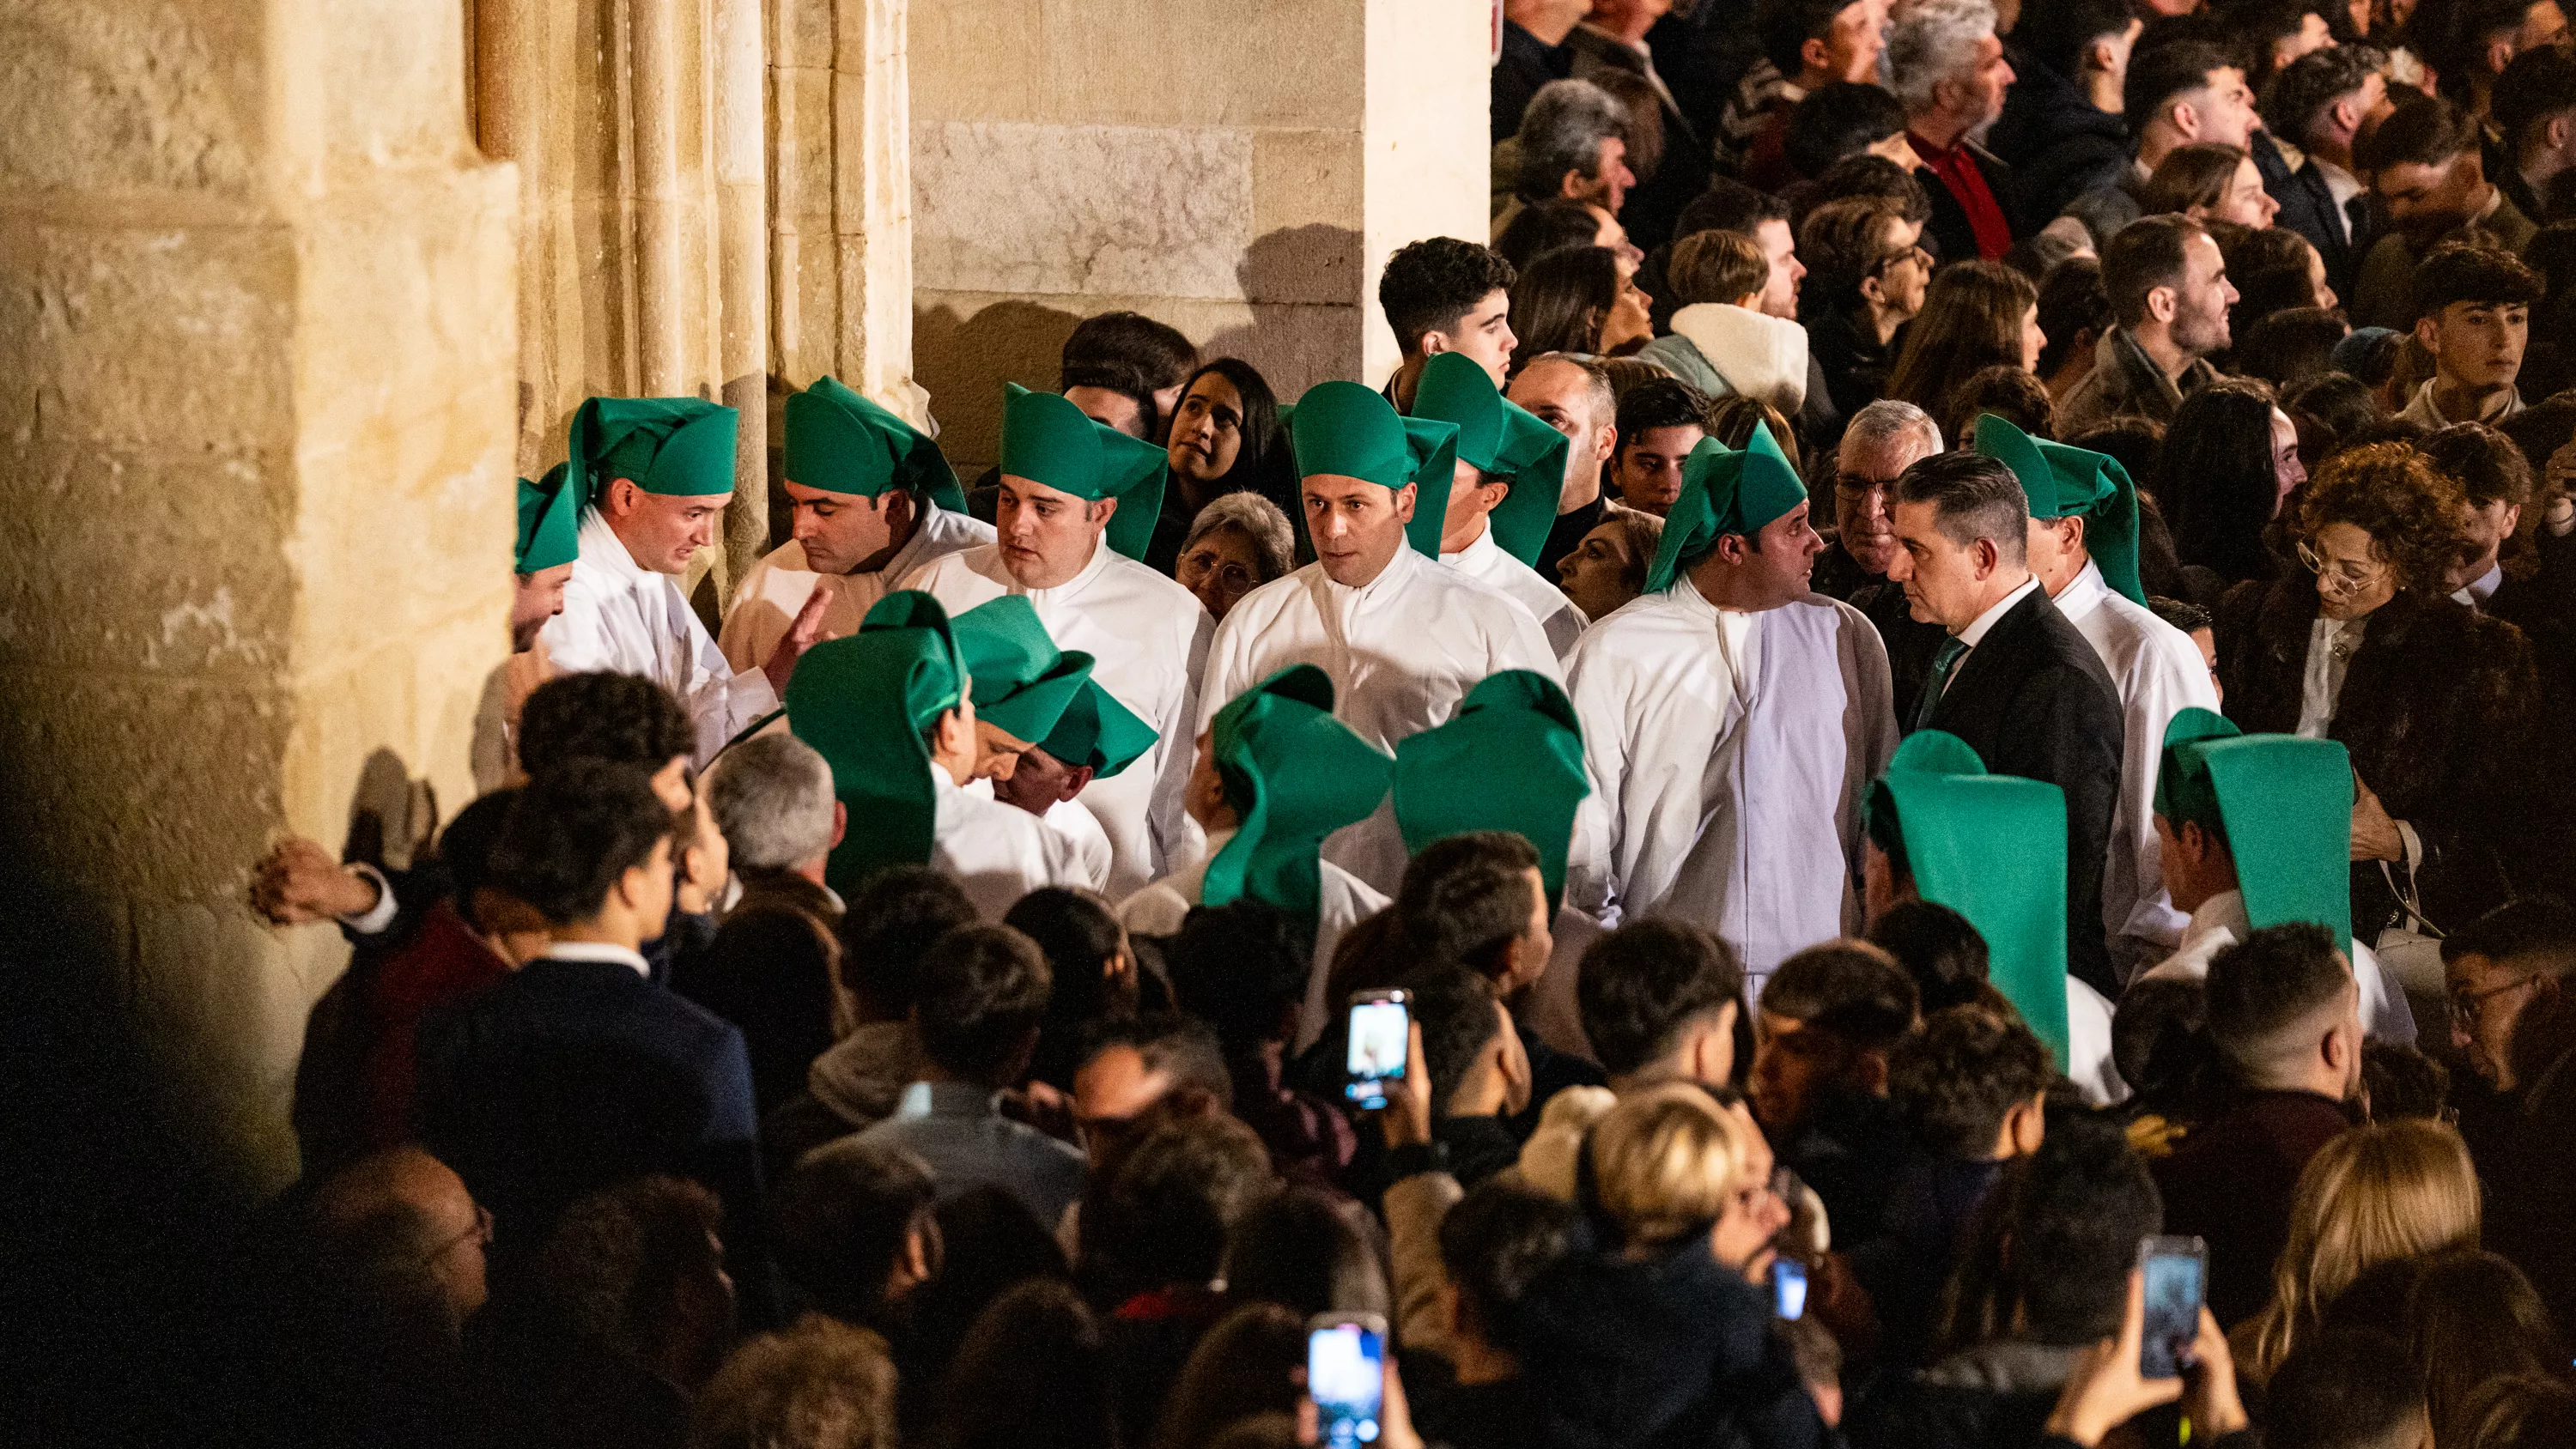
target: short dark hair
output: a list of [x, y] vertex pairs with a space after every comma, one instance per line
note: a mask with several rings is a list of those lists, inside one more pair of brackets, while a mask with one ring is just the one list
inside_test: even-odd
[[1442, 1266], [1460, 1296], [1461, 1305], [1489, 1344], [1516, 1353], [1524, 1343], [1520, 1307], [1531, 1286], [1567, 1253], [1578, 1214], [1573, 1204], [1506, 1178], [1496, 1177], [1481, 1183], [1448, 1209], [1438, 1228], [1438, 1244]]
[[1888, 90], [1875, 84], [1836, 81], [1808, 94], [1790, 113], [1784, 136], [1784, 156], [1791, 168], [1801, 177], [1820, 178], [1835, 164], [1905, 130], [1906, 120], [1902, 106]]
[[1676, 240], [1707, 230], [1724, 230], [1752, 236], [1763, 221], [1788, 221], [1788, 208], [1780, 198], [1729, 177], [1712, 177], [1706, 189], [1683, 208], [1673, 233]]
[[1214, 1026], [1229, 1059], [1239, 1059], [1282, 1037], [1289, 1014], [1304, 998], [1314, 955], [1314, 943], [1284, 911], [1246, 896], [1222, 907], [1199, 907], [1187, 912], [1181, 930], [1165, 948], [1165, 961], [1178, 1007]]
[[929, 1167], [910, 1151], [894, 1144], [861, 1143], [854, 1135], [826, 1144], [807, 1155], [778, 1186], [770, 1209], [778, 1264], [789, 1280], [815, 1309], [847, 1322], [868, 1326], [882, 1325], [888, 1282], [914, 1229], [928, 1224], [937, 1186]]
[[2209, 609], [2193, 602], [2160, 596], [2150, 596], [2147, 602], [2150, 611], [2161, 621], [2183, 633], [2189, 634], [2214, 627], [2214, 616]]
[[1224, 1273], [1228, 1296], [1235, 1301], [1283, 1305], [1301, 1317], [1330, 1312], [1388, 1314], [1391, 1308], [1387, 1269], [1375, 1236], [1359, 1225], [1376, 1223], [1355, 1201], [1319, 1186], [1297, 1183], [1248, 1208], [1231, 1226]]
[[2539, 957], [2549, 963], [2556, 974], [2576, 973], [2576, 910], [2554, 896], [2530, 896], [2504, 903], [2444, 938], [2440, 952], [2446, 964], [2465, 955], [2475, 955], [2500, 963]]
[[490, 791], [463, 806], [438, 835], [436, 855], [452, 881], [452, 906], [467, 923], [481, 928], [475, 909], [475, 894], [488, 878], [491, 857], [519, 788], [511, 786]]
[[1980, 539], [1992, 541], [2004, 559], [2018, 562], [2026, 558], [2028, 498], [2010, 467], [1997, 460], [1962, 451], [1931, 455], [1910, 465], [1896, 482], [1896, 502], [1933, 504], [1936, 528], [1954, 545], [1965, 547]]
[[2207, 1034], [2207, 995], [2203, 980], [2188, 977], [2145, 976], [2132, 983], [2115, 1007], [2112, 1029], [2113, 1066], [2147, 1110], [2171, 1112], [2176, 1104], [2198, 1101], [2216, 1067], [2215, 1049]]
[[2337, 312], [2312, 307], [2294, 307], [2275, 311], [2254, 322], [2238, 339], [2236, 361], [2252, 374], [2281, 387], [2332, 372], [2332, 351], [2348, 334], [2348, 325]]
[[489, 883], [539, 912], [548, 922], [563, 925], [595, 917], [624, 873], [647, 864], [656, 845], [675, 837], [680, 821], [655, 790], [644, 767], [577, 758], [532, 779], [513, 800], [488, 864]]
[[1402, 246], [1388, 258], [1377, 290], [1380, 305], [1404, 355], [1418, 354], [1427, 333], [1454, 329], [1462, 318], [1496, 290], [1508, 291], [1517, 277], [1511, 264], [1489, 247], [1450, 237], [1433, 237]]
[[1421, 1030], [1431, 1104], [1435, 1116], [1447, 1116], [1451, 1099], [1466, 1078], [1476, 1058], [1501, 1030], [1494, 1010], [1496, 998], [1491, 982], [1483, 975], [1460, 966], [1436, 965], [1406, 974], [1401, 984], [1410, 994], [1410, 1015]]
[[2101, 258], [2104, 292], [2121, 327], [2134, 328], [2148, 319], [2148, 294], [2159, 287], [2179, 287], [2187, 273], [2189, 240], [2210, 235], [2207, 228], [2197, 221], [2177, 213], [2143, 217], [2114, 234], [2103, 247]]
[[1110, 1050], [1124, 1047], [1136, 1051], [1147, 1073], [1167, 1073], [1176, 1087], [1191, 1087], [1204, 1091], [1218, 1106], [1231, 1111], [1233, 1103], [1232, 1077], [1227, 1068], [1223, 1044], [1212, 1025], [1177, 1011], [1169, 1011], [1096, 1022], [1083, 1036], [1078, 1064], [1086, 1066]]
[[2531, 305], [2541, 299], [2544, 289], [2540, 277], [2511, 253], [2499, 248], [2455, 242], [2437, 248], [2415, 268], [2412, 288], [2418, 316], [2435, 316], [2454, 302], [2487, 305]]
[[1883, 951], [1862, 941], [1840, 940], [1809, 947], [1786, 958], [1764, 984], [1758, 1005], [1762, 1013], [1829, 1031], [1860, 1050], [1889, 1048], [1914, 1025], [1921, 997], [1912, 979]]
[[2012, 40], [2030, 59], [2068, 79], [2076, 80], [2084, 52], [2103, 35], [2124, 36], [2135, 15], [2125, 0], [2053, 0], [2049, 4], [2033, 6], [2014, 28]]
[[850, 899], [839, 924], [845, 986], [883, 1011], [897, 1015], [909, 1011], [917, 993], [920, 961], [939, 937], [978, 920], [975, 908], [956, 879], [927, 865], [899, 864], [872, 872]]
[[1159, 408], [1150, 379], [1136, 366], [1122, 362], [1096, 361], [1065, 366], [1060, 373], [1060, 392], [1069, 392], [1078, 386], [1118, 393], [1136, 407], [1140, 436], [1150, 436], [1159, 422]]
[[1560, 197], [1524, 206], [1494, 240], [1493, 249], [1518, 272], [1526, 270], [1535, 259], [1564, 248], [1594, 246], [1601, 225], [1592, 208], [1578, 200]]
[[2124, 119], [2131, 137], [2140, 136], [2176, 95], [2208, 87], [2213, 71], [2238, 67], [2241, 62], [2217, 45], [2200, 40], [2182, 40], [2151, 48], [2141, 45], [2133, 55], [2124, 82]]
[[2339, 1328], [2304, 1336], [2275, 1370], [2266, 1387], [2265, 1442], [2274, 1449], [2366, 1449], [2407, 1442], [2399, 1437], [2427, 1415], [2426, 1382], [2405, 1345], [2383, 1333], [2360, 1328]]
[[2039, 284], [2038, 320], [2046, 340], [2039, 360], [2038, 375], [2053, 376], [2079, 344], [2089, 348], [2098, 342], [2117, 320], [2105, 292], [2098, 257], [2071, 257], [2049, 268]]
[[2267, 127], [2293, 144], [2304, 145], [2319, 116], [2339, 98], [2358, 92], [2385, 65], [2386, 55], [2375, 47], [2357, 44], [2329, 46], [2302, 56], [2277, 73], [2265, 91], [2261, 113]]
[[522, 707], [516, 741], [521, 767], [532, 776], [574, 759], [603, 760], [658, 771], [674, 758], [692, 755], [696, 746], [694, 729], [686, 712], [666, 688], [641, 676], [602, 671], [561, 675], [531, 691]]
[[2519, 507], [2530, 503], [2533, 491], [2532, 468], [2518, 447], [2500, 431], [2480, 423], [2461, 423], [2436, 430], [2418, 446], [2438, 470], [2460, 483], [2472, 508], [2500, 502]]
[[1144, 383], [1150, 405], [1152, 392], [1179, 385], [1199, 364], [1199, 351], [1180, 330], [1130, 309], [1097, 314], [1077, 324], [1062, 347], [1060, 365], [1066, 377], [1062, 387], [1077, 385], [1070, 377], [1078, 369], [1107, 365], [1132, 369]]
[[2056, 429], [2055, 404], [2044, 383], [2032, 372], [2015, 364], [1998, 364], [1982, 367], [1960, 382], [1952, 394], [1945, 416], [1938, 420], [1947, 437], [1972, 439], [1978, 417], [1991, 413], [2036, 439], [2054, 441]]
[[2529, 129], [2549, 117], [2576, 108], [2576, 55], [2563, 43], [2520, 51], [2492, 85], [2491, 118], [2504, 132], [2508, 145], [2519, 147]]
[[535, 1275], [546, 1318], [568, 1336], [631, 1362], [645, 1362], [675, 1316], [683, 1283], [712, 1278], [721, 1268], [721, 1250], [713, 1243], [724, 1216], [715, 1196], [696, 1181], [649, 1175], [574, 1201], [556, 1220], [538, 1256]]
[[1881, 914], [1870, 926], [1866, 938], [1892, 955], [1916, 983], [1922, 1009], [1928, 1015], [1982, 1000], [1989, 983], [1990, 959], [1986, 941], [1965, 916], [1946, 906], [1918, 899], [1901, 902]]
[[1628, 922], [1596, 939], [1583, 953], [1577, 979], [1578, 1006], [1584, 1034], [1598, 1063], [1614, 1076], [1640, 1071], [1674, 1050], [1685, 1027], [1735, 1002], [1742, 1020], [1743, 970], [1732, 949], [1716, 935], [1690, 923], [1665, 917]]
[[[1854, 312], [1866, 305], [1858, 290], [1863, 282], [1878, 274], [1890, 259], [1885, 240], [1891, 222], [1901, 223], [1898, 207], [1882, 198], [1841, 198], [1809, 209], [1799, 224], [1796, 249], [1809, 274], [1801, 293], [1802, 315], [1813, 318], [1822, 310]], [[1757, 277], [1752, 290], [1759, 290], [1763, 280]]]
[[1538, 853], [1523, 836], [1506, 831], [1479, 831], [1438, 839], [1414, 856], [1405, 869], [1394, 904], [1408, 946], [1418, 962], [1459, 965], [1492, 976], [1502, 950], [1527, 932], [1533, 908], [1527, 872], [1540, 867]]
[[[2117, 1331], [2124, 1308], [2126, 1285], [2141, 1239], [2158, 1231], [2163, 1217], [2161, 1198], [2143, 1160], [2131, 1149], [2119, 1124], [2107, 1119], [2072, 1117], [2052, 1122], [2038, 1153], [2015, 1162], [1979, 1212], [1978, 1245], [1960, 1271], [1963, 1284], [1990, 1275], [1992, 1294], [1960, 1293], [1961, 1314], [1953, 1318], [1947, 1338], [1958, 1346], [2011, 1334], [2045, 1344], [2088, 1344]], [[1981, 1309], [1986, 1322], [1961, 1321]]]
[[1760, 0], [1754, 15], [1754, 26], [1763, 54], [1784, 77], [1793, 80], [1804, 71], [1803, 46], [1809, 39], [1829, 40], [1835, 21], [1843, 10], [1862, 0]]
[[1889, 1097], [1925, 1148], [1950, 1160], [1987, 1160], [2010, 1109], [2035, 1100], [2057, 1077], [2048, 1050], [2027, 1027], [1975, 1005], [1961, 1005], [1931, 1014], [1920, 1030], [1898, 1041], [1889, 1059]]
[[1621, 455], [1646, 432], [1670, 427], [1689, 426], [1707, 428], [1708, 398], [1688, 384], [1671, 377], [1655, 377], [1628, 389], [1618, 400], [1616, 412], [1616, 452]]
[[[1873, 153], [1847, 155], [1827, 166], [1804, 199], [1806, 206], [1819, 206], [1833, 200], [1857, 197], [1878, 197], [1897, 203], [1907, 221], [1918, 224], [1928, 221], [1932, 212], [1929, 195], [1922, 182], [1898, 163]], [[1937, 246], [1935, 239], [1927, 235], [1921, 239], [1928, 249]]]
[[2362, 1046], [2362, 1079], [2372, 1121], [2382, 1123], [2409, 1118], [2434, 1121], [2448, 1120], [2450, 1098], [2449, 1068], [2411, 1044], [2370, 1040]]
[[1164, 1124], [1145, 1137], [1119, 1166], [1094, 1215], [1087, 1201], [1083, 1233], [1145, 1288], [1160, 1283], [1206, 1284], [1221, 1272], [1230, 1225], [1279, 1187], [1267, 1149], [1249, 1127], [1229, 1116], [1197, 1116]]
[[2241, 1076], [2255, 1079], [2286, 1054], [2289, 1035], [2333, 1004], [2353, 983], [2352, 973], [2340, 955], [2341, 946], [2324, 926], [2307, 921], [2253, 930], [2245, 939], [2220, 951], [2210, 962], [2206, 982], [2209, 1032], [2220, 1053]]
[[1006, 926], [974, 924], [955, 929], [940, 938], [922, 958], [914, 1018], [924, 1054], [930, 1062], [958, 1077], [999, 1088], [1022, 1059], [1030, 1037], [1042, 1019], [1051, 987], [1051, 974], [1044, 955], [1030, 938]]
[[2353, 148], [2355, 169], [2366, 175], [2398, 164], [2443, 165], [2478, 144], [2477, 120], [2447, 99], [2410, 91], [2377, 126], [2358, 135]]

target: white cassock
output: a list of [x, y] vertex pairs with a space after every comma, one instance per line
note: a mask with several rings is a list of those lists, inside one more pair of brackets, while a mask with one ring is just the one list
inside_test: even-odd
[[728, 662], [672, 577], [640, 567], [597, 509], [587, 509], [579, 533], [579, 553], [565, 591], [563, 611], [547, 622], [541, 634], [556, 675], [603, 671], [641, 675], [669, 689], [691, 716], [696, 738], [695, 762], [702, 768], [734, 735], [779, 707], [777, 695], [759, 668], [737, 671]]
[[1168, 577], [1118, 554], [1102, 540], [1085, 566], [1064, 585], [1031, 591], [1012, 581], [996, 545], [986, 545], [938, 558], [901, 584], [933, 594], [951, 616], [1009, 593], [1026, 596], [1058, 649], [1090, 653], [1095, 661], [1091, 677], [1158, 733], [1156, 744], [1115, 778], [1093, 781], [1081, 800], [1108, 836], [1114, 858], [1105, 892], [1113, 901], [1133, 892], [1196, 850], [1199, 832], [1182, 807], [1194, 762], [1196, 692], [1215, 625], [1195, 596]]
[[1560, 663], [1567, 659], [1589, 620], [1562, 591], [1496, 543], [1489, 526], [1463, 550], [1441, 556], [1444, 563], [1498, 590], [1528, 611], [1540, 627]]
[[2125, 980], [2172, 952], [2181, 937], [2187, 918], [2172, 905], [2163, 880], [2159, 841], [2153, 823], [2153, 799], [2165, 730], [2180, 709], [2196, 707], [2218, 712], [2220, 705], [2199, 647], [2189, 636], [2110, 588], [2095, 563], [2089, 563], [2053, 602], [2095, 649], [2117, 690], [2124, 724], [2121, 777], [2102, 889], [2103, 918], [2116, 972]]
[[1658, 914], [1695, 922], [1723, 938], [1740, 954], [1753, 991], [1788, 954], [1857, 930], [1865, 793], [1898, 744], [1889, 665], [1877, 631], [1859, 611], [1820, 594], [1759, 613], [1720, 611], [1685, 577], [1663, 592], [1641, 597], [1587, 629], [1569, 669], [1593, 792], [1580, 806], [1568, 874], [1568, 902], [1611, 924]]
[[1041, 818], [1043, 823], [1072, 841], [1087, 878], [1086, 887], [1096, 892], [1105, 891], [1111, 873], [1113, 854], [1108, 837], [1095, 816], [1078, 800], [1057, 801]]
[[1087, 874], [1074, 839], [1030, 813], [991, 797], [986, 791], [957, 787], [944, 770], [930, 765], [936, 796], [931, 866], [957, 880], [983, 920], [996, 923], [1028, 892], [1050, 886], [1078, 888], [1087, 886]]
[[[1373, 582], [1354, 588], [1335, 583], [1317, 562], [1250, 592], [1227, 613], [1211, 646], [1196, 728], [1205, 729], [1219, 709], [1278, 670], [1298, 663], [1318, 665], [1334, 682], [1334, 715], [1369, 744], [1389, 753], [1405, 738], [1446, 722], [1467, 692], [1495, 672], [1519, 667], [1562, 680], [1555, 654], [1529, 612], [1498, 591], [1404, 546]], [[1388, 896], [1399, 886], [1407, 857], [1388, 801], [1370, 817], [1328, 837], [1323, 855]]]
[[2070, 975], [2067, 979], [2067, 1010], [2069, 1057], [2067, 1074], [2090, 1106], [2105, 1107], [2123, 1100], [2130, 1094], [2114, 1065], [2112, 1028], [2114, 1005], [2092, 986]]
[[878, 571], [825, 575], [807, 569], [802, 543], [790, 540], [756, 563], [743, 579], [719, 637], [720, 648], [737, 669], [760, 669], [816, 587], [822, 587], [832, 596], [823, 613], [820, 641], [855, 635], [868, 609], [916, 570], [947, 555], [994, 541], [992, 525], [924, 503], [913, 535]]
[[[2190, 915], [2179, 950], [2141, 975], [2140, 979], [2205, 979], [2212, 957], [2247, 937], [2252, 930], [2241, 890], [2229, 890], [2209, 899]], [[2405, 993], [2382, 969], [2372, 949], [2357, 940], [2350, 941], [2348, 955], [2359, 990], [2359, 1014], [2367, 1035], [2386, 1042], [2412, 1045], [2418, 1038], [2418, 1028]]]
[[[1322, 1036], [1331, 1014], [1326, 997], [1329, 970], [1340, 940], [1349, 929], [1387, 907], [1390, 898], [1328, 861], [1320, 861], [1320, 886], [1315, 951], [1293, 1051], [1303, 1052]], [[1129, 896], [1118, 908], [1119, 919], [1131, 934], [1166, 937], [1178, 934], [1189, 910], [1202, 904], [1204, 877], [1211, 862], [1237, 832], [1230, 828], [1207, 833], [1203, 852], [1193, 863]]]

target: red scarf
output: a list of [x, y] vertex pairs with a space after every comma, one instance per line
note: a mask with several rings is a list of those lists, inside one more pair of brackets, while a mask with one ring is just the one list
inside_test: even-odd
[[1975, 236], [1979, 257], [1989, 260], [2000, 260], [2014, 243], [2011, 228], [1965, 141], [1946, 149], [1936, 147], [1918, 135], [1908, 134], [1914, 151], [1960, 205]]

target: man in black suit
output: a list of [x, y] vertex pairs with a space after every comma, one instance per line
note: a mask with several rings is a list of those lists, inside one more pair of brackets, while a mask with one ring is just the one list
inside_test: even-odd
[[1950, 732], [1968, 743], [1992, 771], [2056, 784], [2066, 796], [2068, 835], [2068, 963], [2070, 972], [2110, 997], [2119, 994], [2103, 930], [2100, 895], [2122, 758], [2123, 724], [2116, 692], [2095, 650], [2051, 602], [2026, 565], [2027, 504], [2010, 469], [1990, 459], [1956, 451], [1918, 461], [1897, 480], [1894, 525], [1900, 547], [1887, 576], [1902, 586], [1916, 618], [1941, 624], [1952, 637], [1936, 656], [1911, 723]]
[[648, 1173], [695, 1178], [714, 1190], [727, 1208], [729, 1249], [744, 1253], [758, 1236], [758, 1179], [753, 1090], [744, 1041], [738, 1029], [649, 980], [641, 942], [662, 933], [673, 902], [673, 843], [695, 828], [694, 813], [674, 811], [639, 767], [576, 759], [536, 777], [512, 804], [488, 863], [486, 882], [544, 916], [552, 940], [547, 949], [490, 990], [427, 1015], [419, 1028], [416, 1109], [420, 1139], [494, 1212], [496, 1259], [523, 1265], [563, 1208], [581, 1196]]
[[2384, 117], [2391, 108], [2385, 77], [2378, 66], [2378, 53], [2363, 46], [2329, 47], [2302, 57], [2281, 71], [2267, 90], [2262, 113], [2269, 131], [2303, 151], [2303, 162], [2293, 170], [2279, 148], [2268, 143], [2252, 151], [2267, 190], [2281, 206], [2273, 225], [2298, 232], [2315, 246], [2324, 260], [2330, 285], [2342, 296], [2352, 296], [2361, 258], [2374, 238], [2366, 188], [2354, 170], [2352, 148], [2358, 134]]

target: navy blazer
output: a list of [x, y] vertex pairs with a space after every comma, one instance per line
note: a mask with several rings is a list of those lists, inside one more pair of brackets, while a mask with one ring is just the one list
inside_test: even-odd
[[2279, 206], [2273, 225], [2295, 231], [2315, 246], [2324, 261], [2329, 283], [2341, 298], [2353, 297], [2362, 258], [2375, 238], [2366, 227], [2347, 242], [2343, 229], [2345, 222], [2321, 173], [2314, 164], [2306, 164], [2293, 171], [2267, 132], [2255, 132], [2251, 152], [2266, 189]]

